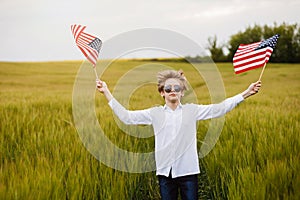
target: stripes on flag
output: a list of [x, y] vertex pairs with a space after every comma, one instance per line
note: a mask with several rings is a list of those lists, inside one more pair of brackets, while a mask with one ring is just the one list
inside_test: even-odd
[[71, 30], [75, 40], [76, 44], [81, 51], [84, 55], [93, 65], [95, 68], [96, 62], [97, 64], [98, 55], [100, 51], [102, 45], [102, 41], [98, 38], [92, 35], [85, 33], [84, 31], [86, 27], [87, 26], [83, 26], [75, 24], [73, 25], [71, 25]]
[[249, 44], [240, 44], [233, 58], [234, 71], [237, 74], [253, 69], [257, 68], [262, 67], [268, 62], [271, 55], [276, 45], [279, 35], [277, 34], [273, 36], [272, 37], [260, 42], [257, 42]]

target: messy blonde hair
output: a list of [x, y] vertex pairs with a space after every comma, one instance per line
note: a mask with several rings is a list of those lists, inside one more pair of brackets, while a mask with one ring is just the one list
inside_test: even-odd
[[165, 70], [163, 71], [162, 71], [157, 74], [158, 86], [158, 91], [159, 93], [163, 91], [166, 80], [172, 78], [179, 80], [183, 89], [183, 90], [187, 90], [187, 81], [182, 70], [177, 71], [173, 70]]

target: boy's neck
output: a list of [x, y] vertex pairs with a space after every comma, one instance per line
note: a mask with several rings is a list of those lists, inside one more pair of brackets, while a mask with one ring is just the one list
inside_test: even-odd
[[166, 102], [166, 105], [174, 111], [176, 109], [180, 102], [178, 101], [174, 102]]

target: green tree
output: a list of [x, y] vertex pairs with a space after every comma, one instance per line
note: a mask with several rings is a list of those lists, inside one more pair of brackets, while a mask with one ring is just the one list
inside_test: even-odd
[[280, 38], [279, 38], [275, 48], [270, 59], [271, 62], [280, 62], [293, 63], [300, 62], [300, 27], [296, 24], [288, 25], [290, 24], [283, 23], [280, 25], [278, 25], [275, 22], [273, 26], [269, 26], [265, 25], [262, 27], [256, 25], [253, 27], [247, 27], [245, 31], [241, 31], [236, 34], [231, 36], [229, 43], [229, 54], [227, 55], [228, 61], [232, 61], [233, 56], [237, 49], [240, 44], [247, 44], [263, 40], [271, 37], [276, 34], [280, 34]]
[[295, 50], [295, 62], [300, 63], [300, 28], [299, 26], [294, 37], [294, 43], [293, 41], [294, 47], [293, 47]]
[[278, 26], [275, 22], [274, 27], [272, 27], [264, 26], [264, 37], [266, 38], [270, 37], [275, 34], [280, 34], [280, 37], [276, 46], [276, 48], [273, 52], [272, 57], [272, 61], [275, 62], [296, 62], [297, 52], [297, 47], [298, 45], [295, 40], [296, 33], [297, 29], [297, 25], [296, 24], [290, 25], [286, 25], [288, 24], [284, 23]]
[[224, 56], [224, 52], [223, 49], [225, 45], [218, 46], [217, 43], [217, 39], [216, 35], [213, 37], [209, 37], [208, 40], [208, 45], [207, 49], [209, 50], [211, 54], [211, 59], [212, 57], [213, 61], [218, 62], [222, 62], [227, 61], [227, 59], [225, 55]]

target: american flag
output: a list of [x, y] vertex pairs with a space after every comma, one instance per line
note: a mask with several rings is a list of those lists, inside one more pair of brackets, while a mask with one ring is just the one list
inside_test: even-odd
[[93, 65], [95, 68], [96, 62], [97, 64], [98, 55], [100, 51], [102, 45], [102, 41], [98, 38], [92, 35], [83, 32], [86, 27], [87, 26], [85, 26], [74, 24], [75, 25], [71, 25], [71, 30], [73, 34], [75, 41], [78, 47], [82, 52], [85, 56]]
[[253, 69], [257, 68], [262, 67], [268, 62], [271, 55], [279, 37], [279, 33], [267, 39], [260, 42], [257, 42], [249, 44], [240, 44], [233, 58], [234, 71], [237, 74]]

